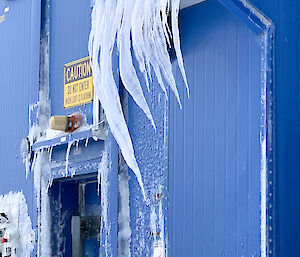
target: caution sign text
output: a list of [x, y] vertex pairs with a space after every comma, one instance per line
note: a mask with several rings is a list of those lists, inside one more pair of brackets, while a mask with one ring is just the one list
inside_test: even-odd
[[89, 57], [81, 59], [64, 65], [64, 108], [69, 108], [85, 104], [93, 101], [93, 80]]

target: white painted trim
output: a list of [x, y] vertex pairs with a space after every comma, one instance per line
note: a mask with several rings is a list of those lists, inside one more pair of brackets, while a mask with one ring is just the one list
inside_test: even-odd
[[267, 255], [266, 251], [267, 249], [267, 241], [266, 243], [267, 237], [267, 176], [266, 151], [266, 139], [264, 138], [261, 142], [261, 175], [260, 179], [261, 185], [261, 257], [266, 257]]

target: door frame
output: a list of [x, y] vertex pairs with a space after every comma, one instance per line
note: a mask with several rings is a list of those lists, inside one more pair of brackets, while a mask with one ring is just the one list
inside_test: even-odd
[[275, 98], [274, 85], [274, 39], [275, 29], [272, 21], [263, 14], [246, 0], [217, 0], [223, 5], [234, 15], [243, 22], [257, 35], [261, 37], [261, 85], [260, 124], [260, 134], [261, 156], [261, 170], [260, 174], [261, 192], [261, 251], [260, 255], [263, 257], [270, 256], [275, 256], [275, 244], [276, 235], [275, 216], [276, 205], [275, 196], [275, 173], [276, 175], [274, 159], [275, 155], [274, 151], [275, 147], [275, 136], [273, 123], [275, 118], [275, 107], [274, 102]]

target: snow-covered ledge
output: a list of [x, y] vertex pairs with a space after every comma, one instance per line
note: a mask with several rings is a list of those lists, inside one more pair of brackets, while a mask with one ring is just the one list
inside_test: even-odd
[[201, 2], [206, 1], [207, 0], [181, 0], [180, 3], [180, 9], [183, 9], [193, 5], [197, 4]]

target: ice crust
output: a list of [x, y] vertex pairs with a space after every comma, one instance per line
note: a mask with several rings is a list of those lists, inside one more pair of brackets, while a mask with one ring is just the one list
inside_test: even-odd
[[[152, 80], [151, 73], [154, 72], [159, 84], [167, 97], [168, 87], [173, 91], [181, 108], [181, 103], [172, 70], [172, 67], [168, 51], [168, 44], [170, 47], [172, 39], [178, 62], [179, 67], [188, 92], [189, 92], [180, 46], [178, 23], [179, 0], [95, 0], [92, 13], [92, 19], [91, 30], [89, 40], [89, 51], [93, 76], [95, 94], [98, 96], [105, 113], [110, 129], [120, 148], [126, 162], [135, 174], [145, 197], [141, 174], [136, 160], [131, 139], [123, 113], [118, 92], [118, 88], [115, 81], [113, 72], [112, 57], [114, 49], [117, 49], [119, 56], [119, 66], [120, 76], [125, 87], [136, 103], [143, 111], [151, 123], [154, 129], [156, 129], [154, 121], [148, 105], [146, 101], [136, 69], [133, 63], [133, 52], [138, 64], [139, 70], [143, 75], [148, 91]], [[169, 28], [167, 16], [171, 12], [171, 29]]]

